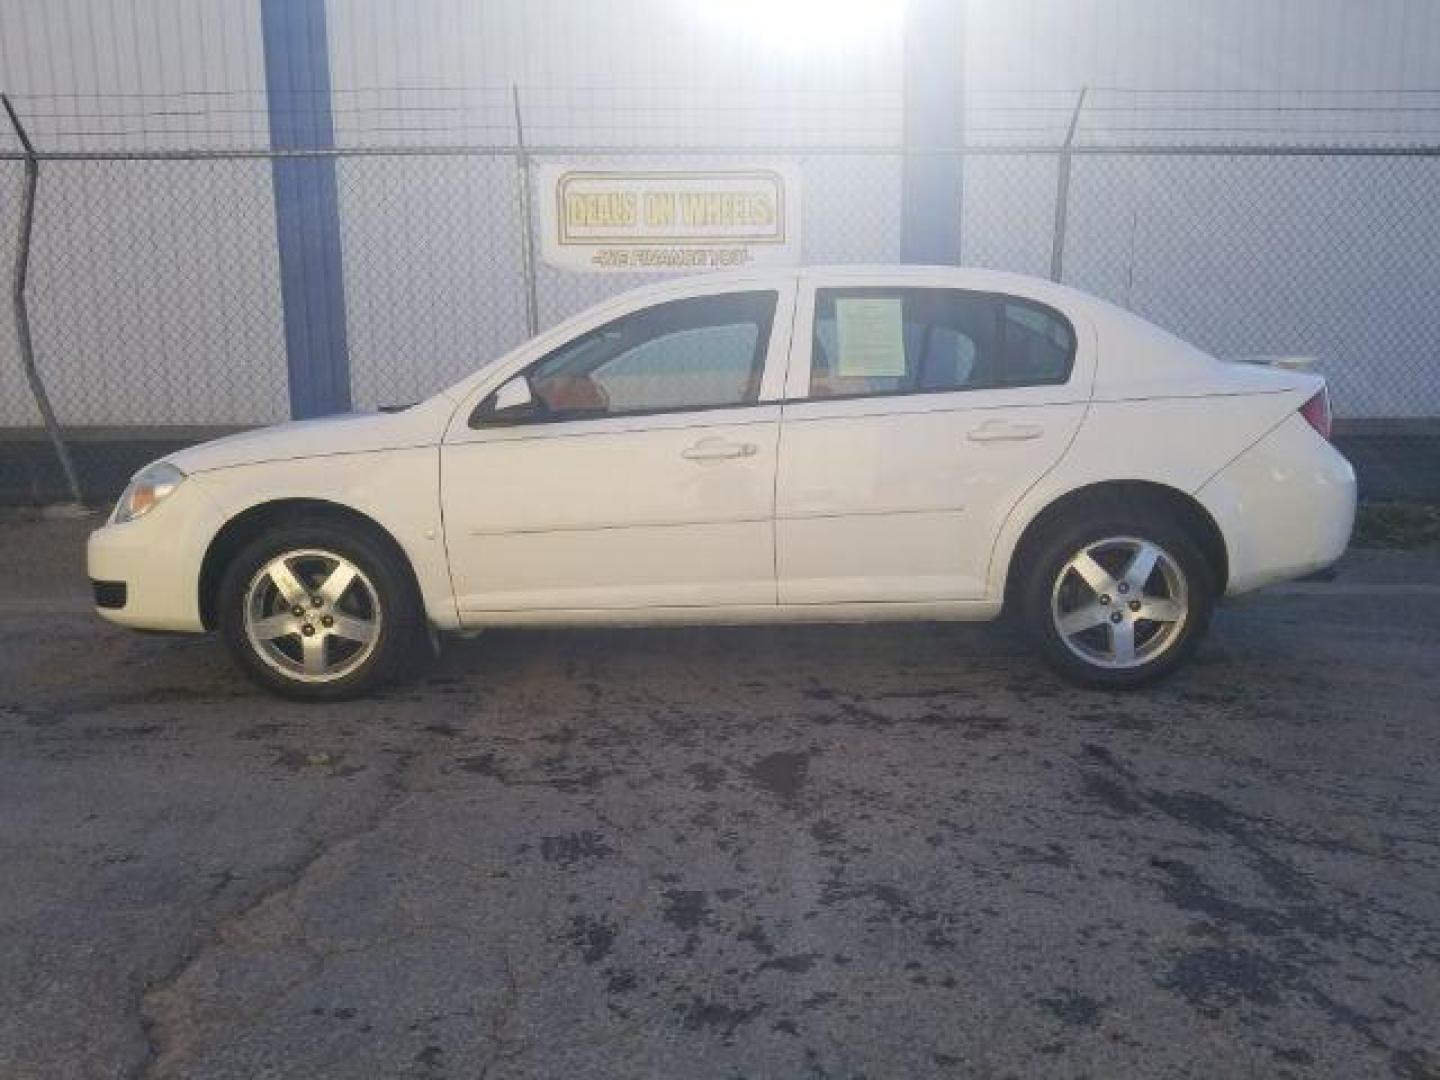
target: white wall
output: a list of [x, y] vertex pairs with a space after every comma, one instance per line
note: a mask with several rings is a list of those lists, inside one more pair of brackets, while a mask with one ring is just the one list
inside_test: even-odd
[[[0, 89], [12, 94], [37, 146], [50, 150], [149, 149], [173, 147], [210, 148], [268, 144], [264, 65], [258, 2], [249, 0], [0, 0]], [[6, 132], [5, 149], [15, 146]]]
[[[47, 162], [42, 167], [34, 230], [30, 292], [36, 359], [61, 422], [72, 425], [254, 423], [278, 420], [288, 411], [273, 202], [266, 161], [185, 163]], [[258, 3], [230, 0], [4, 0], [0, 5], [0, 88], [10, 93], [36, 146], [46, 151], [264, 147], [269, 140]], [[20, 365], [8, 314], [0, 322], [0, 426], [30, 425], [39, 422]], [[20, 167], [7, 162], [4, 169], [5, 286], [8, 293]], [[7, 131], [4, 149], [17, 145]]]
[[1001, 4], [973, 0], [966, 4], [965, 72], [976, 130], [1033, 126], [1037, 141], [1051, 142], [1064, 130], [1080, 87], [1092, 88], [1082, 131], [1093, 141], [1248, 141], [1281, 143], [1351, 136], [1371, 143], [1440, 136], [1440, 4], [1421, 0], [1013, 0]]
[[[1075, 159], [1065, 279], [1126, 305], [1221, 355], [1290, 354], [1313, 356], [1331, 382], [1337, 410], [1343, 416], [1432, 416], [1440, 414], [1440, 309], [1424, 297], [1440, 294], [1439, 158], [1080, 158]], [[1080, 144], [1440, 144], [1440, 5], [1426, 0], [975, 0], [967, 5], [965, 65], [972, 140], [1053, 144], [1062, 136], [1081, 87], [1091, 87], [1077, 137]], [[1048, 273], [1055, 170], [1052, 159], [1012, 156], [971, 159], [966, 168], [964, 261], [1041, 274]]]
[[970, 86], [994, 90], [1066, 90], [1086, 84], [1156, 90], [1310, 90], [1435, 89], [1440, 82], [1440, 10], [1428, 0], [1007, 0], [1003, 3], [973, 0], [966, 5], [968, 40], [965, 60]]
[[[436, 0], [403, 7], [387, 0], [327, 0], [333, 79], [339, 119], [346, 135], [369, 141], [416, 141], [409, 132], [430, 128], [428, 141], [506, 141], [513, 130], [509, 86], [519, 84], [533, 141], [613, 145], [747, 141], [793, 142], [861, 134], [864, 124], [881, 121], [879, 134], [889, 140], [899, 117], [901, 20], [897, 15], [839, 53], [818, 53], [754, 33], [756, 3], [719, 0], [496, 0]], [[352, 104], [358, 112], [340, 116]]]

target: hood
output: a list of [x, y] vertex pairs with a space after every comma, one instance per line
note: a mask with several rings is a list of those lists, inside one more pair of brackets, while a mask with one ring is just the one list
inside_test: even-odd
[[289, 422], [236, 434], [193, 446], [168, 456], [167, 460], [188, 474], [266, 462], [385, 450], [439, 444], [455, 403], [442, 395], [399, 412], [342, 414], [323, 418]]

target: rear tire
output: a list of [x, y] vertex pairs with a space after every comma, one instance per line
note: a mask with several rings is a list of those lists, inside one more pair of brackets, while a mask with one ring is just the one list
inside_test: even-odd
[[395, 547], [370, 531], [330, 519], [316, 518], [269, 528], [243, 548], [222, 575], [216, 604], [219, 631], [238, 667], [257, 684], [284, 697], [307, 701], [339, 701], [367, 695], [394, 679], [414, 662], [425, 639], [425, 619], [409, 568]]
[[1116, 507], [1069, 520], [1036, 549], [1021, 571], [1020, 608], [1025, 629], [1044, 659], [1067, 680], [1092, 688], [1127, 689], [1149, 684], [1171, 673], [1191, 655], [1207, 629], [1214, 605], [1215, 576], [1203, 554], [1182, 528], [1161, 511], [1138, 507]]

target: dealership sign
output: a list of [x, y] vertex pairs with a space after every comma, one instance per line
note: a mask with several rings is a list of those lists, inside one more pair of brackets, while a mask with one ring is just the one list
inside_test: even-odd
[[798, 168], [787, 165], [744, 166], [699, 170], [586, 170], [547, 165], [539, 171], [543, 259], [554, 266], [589, 271], [695, 271], [798, 264], [800, 260], [800, 188]]

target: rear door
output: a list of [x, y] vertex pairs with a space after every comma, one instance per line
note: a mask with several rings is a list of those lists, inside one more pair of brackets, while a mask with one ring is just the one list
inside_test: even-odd
[[984, 599], [989, 556], [998, 530], [1019, 497], [1057, 461], [1071, 441], [1086, 410], [1093, 373], [1093, 334], [1066, 314], [1027, 296], [917, 284], [914, 276], [892, 282], [802, 283], [782, 428], [777, 485], [777, 578], [780, 603], [921, 602]]
[[453, 422], [443, 451], [442, 480], [446, 539], [462, 621], [480, 624], [509, 612], [640, 610], [650, 608], [774, 605], [774, 484], [781, 389], [793, 309], [793, 278], [771, 288], [702, 290], [642, 307], [590, 326], [514, 374], [525, 379], [534, 404], [525, 416], [511, 416], [495, 386]]

